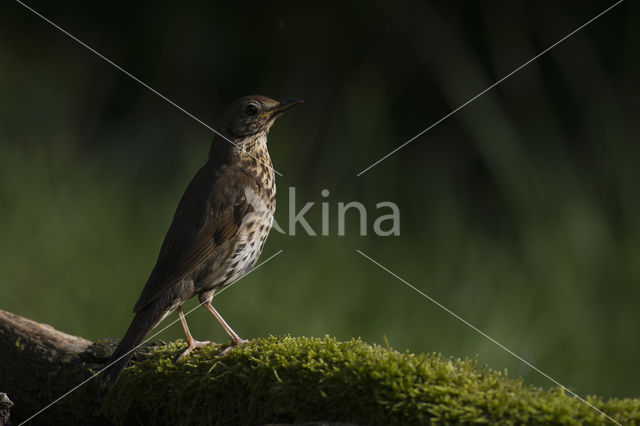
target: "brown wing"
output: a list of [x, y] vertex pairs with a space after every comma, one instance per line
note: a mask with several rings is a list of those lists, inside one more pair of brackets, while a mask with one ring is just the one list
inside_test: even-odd
[[170, 227], [165, 237], [155, 266], [134, 308], [134, 312], [138, 312], [167, 289], [191, 274], [213, 255], [220, 244], [236, 233], [243, 217], [252, 210], [246, 199], [243, 189], [248, 183], [242, 176], [232, 179], [220, 179], [209, 163], [200, 169], [187, 188], [179, 204]]

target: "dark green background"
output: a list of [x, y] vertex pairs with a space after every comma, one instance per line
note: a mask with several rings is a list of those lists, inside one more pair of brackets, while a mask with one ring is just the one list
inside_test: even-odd
[[[307, 218], [320, 232], [320, 201], [329, 202], [332, 237], [308, 237], [299, 227], [296, 237], [272, 233], [261, 259], [283, 249], [283, 253], [214, 300], [214, 304], [243, 338], [273, 334], [359, 336], [372, 343], [387, 340], [397, 349], [471, 357], [534, 384], [549, 386], [550, 382], [355, 252], [362, 250], [577, 393], [638, 397], [640, 262], [639, 135], [640, 41], [638, 4], [629, 0], [360, 177], [356, 174], [612, 4], [604, 1], [371, 2], [274, 3], [220, 2], [66, 2], [62, 4], [34, 0], [27, 3], [207, 123], [216, 127], [225, 105], [241, 95], [260, 93], [280, 99], [299, 97], [307, 102], [280, 119], [270, 136], [270, 149], [279, 177], [277, 220], [284, 226], [288, 220], [288, 186], [297, 188], [297, 204], [316, 201]], [[207, 155], [212, 133], [12, 0], [6, 0], [0, 10], [0, 307], [87, 338], [120, 337], [132, 318], [131, 310], [147, 277], [182, 191]], [[357, 217], [351, 215], [345, 238], [337, 236], [337, 202], [359, 201], [367, 205], [370, 234], [380, 201], [394, 201], [401, 209], [400, 237], [358, 236]], [[201, 308], [188, 317], [195, 337], [225, 341], [228, 337]], [[168, 340], [183, 336], [177, 323], [157, 338]], [[332, 194], [325, 200], [319, 193], [326, 187]]]

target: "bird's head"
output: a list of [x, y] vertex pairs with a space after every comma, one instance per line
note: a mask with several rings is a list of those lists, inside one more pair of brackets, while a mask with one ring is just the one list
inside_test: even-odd
[[236, 141], [240, 141], [248, 137], [262, 133], [266, 134], [277, 118], [281, 116], [285, 110], [303, 102], [296, 99], [279, 102], [266, 96], [254, 95], [241, 98], [233, 102], [227, 109], [224, 116], [222, 129], [229, 138]]

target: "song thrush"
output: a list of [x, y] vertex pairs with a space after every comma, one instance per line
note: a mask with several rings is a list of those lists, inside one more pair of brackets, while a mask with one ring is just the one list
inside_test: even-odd
[[201, 304], [213, 315], [232, 339], [232, 345], [246, 343], [228, 325], [211, 304], [214, 292], [242, 277], [256, 264], [273, 222], [276, 189], [274, 172], [267, 147], [267, 135], [275, 120], [286, 110], [302, 101], [292, 100], [281, 103], [265, 96], [249, 96], [234, 101], [225, 113], [221, 130], [232, 143], [218, 136], [214, 137], [206, 164], [198, 171], [183, 195], [163, 243], [156, 263], [134, 308], [135, 316], [125, 335], [112, 355], [103, 374], [103, 382], [114, 384], [132, 357], [133, 350], [156, 325], [172, 311], [177, 310], [185, 332], [188, 346], [180, 357], [209, 342], [197, 342], [190, 334], [181, 306], [184, 302], [197, 295]]

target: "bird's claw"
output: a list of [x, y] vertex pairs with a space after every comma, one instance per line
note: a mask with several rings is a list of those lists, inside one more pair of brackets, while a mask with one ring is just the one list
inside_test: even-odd
[[219, 353], [219, 356], [226, 356], [234, 347], [247, 344], [249, 343], [249, 340], [244, 339], [240, 339], [236, 341], [233, 341], [231, 345], [223, 350]]
[[176, 358], [176, 362], [181, 360], [185, 357], [189, 355], [194, 349], [204, 347], [204, 346], [212, 344], [212, 342], [210, 341], [202, 341], [192, 340], [192, 341], [188, 343], [188, 347]]

